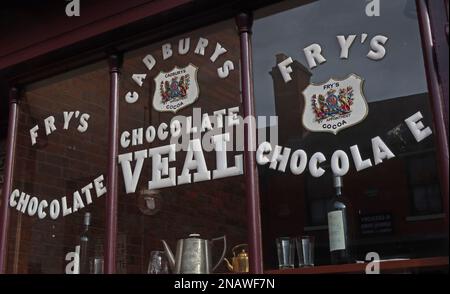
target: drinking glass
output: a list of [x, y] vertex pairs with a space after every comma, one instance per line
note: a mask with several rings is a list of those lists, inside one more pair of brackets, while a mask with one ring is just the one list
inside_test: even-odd
[[95, 274], [103, 274], [104, 272], [104, 260], [102, 256], [97, 256], [90, 260], [90, 273]]
[[297, 251], [299, 262], [299, 267], [303, 267], [314, 266], [314, 236], [300, 236], [296, 238], [296, 243]]
[[288, 237], [280, 237], [276, 239], [276, 240], [279, 268], [281, 269], [290, 268], [294, 268], [295, 246], [295, 239]]
[[168, 261], [165, 255], [164, 251], [151, 251], [149, 264], [147, 272], [149, 274], [168, 274]]

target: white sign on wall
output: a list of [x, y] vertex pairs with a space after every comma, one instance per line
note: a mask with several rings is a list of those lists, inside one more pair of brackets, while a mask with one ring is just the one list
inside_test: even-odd
[[311, 84], [302, 92], [305, 100], [305, 105], [302, 119], [304, 127], [309, 130], [315, 132], [330, 132], [336, 135], [341, 130], [356, 124], [364, 120], [368, 113], [368, 105], [364, 96], [363, 89], [363, 79], [355, 74], [351, 74], [343, 80], [332, 78], [321, 84]]
[[176, 67], [168, 72], [161, 71], [155, 78], [155, 90], [153, 98], [153, 106], [155, 110], [162, 112], [171, 112], [175, 113], [176, 111], [192, 104], [199, 98], [199, 88], [197, 80], [197, 74], [198, 68], [192, 64], [190, 64], [183, 68]]

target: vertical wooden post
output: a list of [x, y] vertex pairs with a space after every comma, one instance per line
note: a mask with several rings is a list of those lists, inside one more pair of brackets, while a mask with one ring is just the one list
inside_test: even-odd
[[114, 274], [116, 271], [116, 255], [117, 233], [117, 215], [118, 193], [117, 189], [118, 181], [118, 166], [117, 162], [119, 134], [119, 78], [122, 61], [121, 56], [117, 54], [109, 55], [110, 81], [110, 92], [109, 115], [109, 141], [108, 164], [107, 192], [106, 207], [106, 220], [105, 253], [105, 273], [110, 274]]
[[0, 208], [0, 274], [6, 273], [6, 266], [8, 253], [7, 251], [9, 223], [9, 197], [12, 191], [14, 167], [16, 142], [17, 136], [17, 130], [19, 110], [19, 93], [17, 88], [13, 87], [10, 91], [9, 96], [9, 109], [8, 130], [6, 148], [4, 183], [2, 191], [2, 204]]
[[[244, 168], [246, 188], [248, 227], [249, 253], [249, 258], [250, 272], [257, 274], [263, 273], [262, 251], [261, 223], [260, 209], [259, 180], [254, 148], [257, 144], [254, 141], [256, 137], [252, 132], [256, 132], [256, 119], [248, 119], [248, 123], [244, 125], [245, 142], [244, 159]], [[255, 117], [254, 102], [252, 67], [251, 30], [253, 19], [252, 15], [247, 13], [240, 13], [236, 18], [236, 23], [238, 27], [240, 39], [241, 67], [241, 81], [244, 118]]]
[[449, 217], [448, 213], [449, 205], [449, 154], [447, 130], [447, 126], [445, 122], [445, 111], [448, 111], [443, 100], [442, 89], [439, 83], [439, 78], [435, 64], [434, 53], [433, 38], [431, 30], [428, 10], [427, 5], [424, 0], [417, 0], [416, 2], [422, 40], [422, 48], [424, 56], [431, 108], [432, 108], [434, 126], [435, 128], [435, 136], [436, 152], [441, 188], [441, 193], [443, 200], [443, 208], [446, 215], [446, 225], [449, 226]]

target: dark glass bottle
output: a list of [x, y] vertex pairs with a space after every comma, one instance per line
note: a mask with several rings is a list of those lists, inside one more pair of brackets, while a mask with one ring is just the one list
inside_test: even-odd
[[83, 230], [80, 236], [80, 274], [90, 274], [90, 259], [93, 253], [92, 246], [93, 248], [93, 241], [92, 235], [90, 230], [89, 230], [91, 222], [91, 214], [87, 211], [84, 215], [83, 224]]
[[343, 197], [342, 193], [343, 181], [341, 176], [333, 176], [333, 185], [335, 189], [335, 195], [331, 200], [328, 207], [328, 223], [329, 239], [331, 263], [334, 264], [340, 264], [349, 263], [351, 259], [350, 256], [350, 241], [348, 229], [348, 222], [347, 215], [348, 207], [346, 199]]

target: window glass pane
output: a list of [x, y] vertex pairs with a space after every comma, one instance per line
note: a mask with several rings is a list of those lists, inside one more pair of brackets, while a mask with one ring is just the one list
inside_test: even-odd
[[[239, 38], [233, 21], [228, 21], [180, 35], [125, 54], [121, 88], [120, 120], [121, 142], [119, 149], [120, 178], [119, 199], [118, 271], [122, 273], [146, 273], [151, 269], [150, 258], [152, 252], [163, 250], [162, 240], [166, 240], [175, 255], [177, 240], [186, 238], [193, 233], [200, 234], [200, 238], [211, 239], [225, 235], [227, 240], [226, 255], [231, 255], [231, 248], [235, 245], [246, 242], [246, 216], [244, 179], [242, 175], [242, 155], [228, 147], [226, 164], [231, 170], [221, 175], [219, 163], [220, 159], [214, 148], [207, 148], [207, 136], [211, 135], [205, 117], [213, 120], [214, 112], [223, 110], [225, 115], [234, 111], [238, 114], [242, 112], [239, 82]], [[197, 161], [198, 168], [189, 160], [192, 153], [186, 152], [186, 144], [182, 144], [182, 139], [174, 140], [176, 126], [171, 123], [177, 120], [183, 122], [183, 117], [192, 117], [192, 126], [203, 131], [189, 133], [185, 142], [194, 141], [201, 142], [193, 159]], [[224, 244], [219, 240], [212, 243], [212, 265], [216, 263], [223, 251]], [[223, 127], [212, 123], [216, 135], [226, 133]], [[191, 123], [186, 122], [181, 124], [183, 135]], [[216, 272], [228, 271], [221, 262]], [[177, 149], [173, 154], [169, 147], [172, 143]], [[126, 171], [130, 172], [127, 181], [123, 180]], [[167, 138], [160, 136], [168, 131]], [[162, 180], [157, 180], [160, 172]], [[205, 165], [200, 164], [204, 157]], [[164, 123], [168, 126], [164, 132]], [[142, 164], [135, 158], [141, 158]]]
[[[90, 267], [101, 263], [103, 253], [104, 231], [107, 159], [107, 135], [109, 84], [108, 66], [105, 61], [90, 66], [68, 72], [27, 86], [21, 95], [13, 190], [10, 200], [11, 218], [9, 238], [7, 273], [64, 273], [75, 271], [74, 262], [79, 263], [81, 272], [91, 272]], [[88, 221], [85, 216], [88, 211], [91, 214]], [[89, 222], [86, 233], [85, 222]], [[80, 239], [88, 237], [87, 242]]]
[[[257, 11], [253, 37], [253, 44], [256, 109], [258, 115], [278, 116], [278, 145], [291, 149], [285, 171], [271, 169], [268, 164], [260, 167], [260, 176], [264, 181], [261, 191], [263, 214], [264, 260], [265, 268], [277, 268], [275, 238], [282, 236], [314, 235], [316, 239], [315, 265], [329, 264], [334, 233], [329, 233], [330, 214], [330, 202], [337, 191], [333, 187], [333, 173], [342, 173], [343, 184], [342, 191], [346, 201], [347, 243], [352, 261], [364, 260], [366, 252], [377, 251], [382, 259], [436, 256], [449, 254], [444, 242], [448, 240], [437, 173], [434, 133], [430, 108], [415, 1], [384, 1], [379, 16], [370, 17], [365, 13], [368, 2], [346, 0], [342, 1], [323, 0], [319, 1], [287, 1]], [[308, 158], [294, 157], [294, 151], [302, 149]], [[298, 158], [302, 158], [306, 166], [300, 167]], [[270, 124], [261, 124], [261, 128], [269, 128]], [[349, 167], [346, 171], [347, 158]]]

